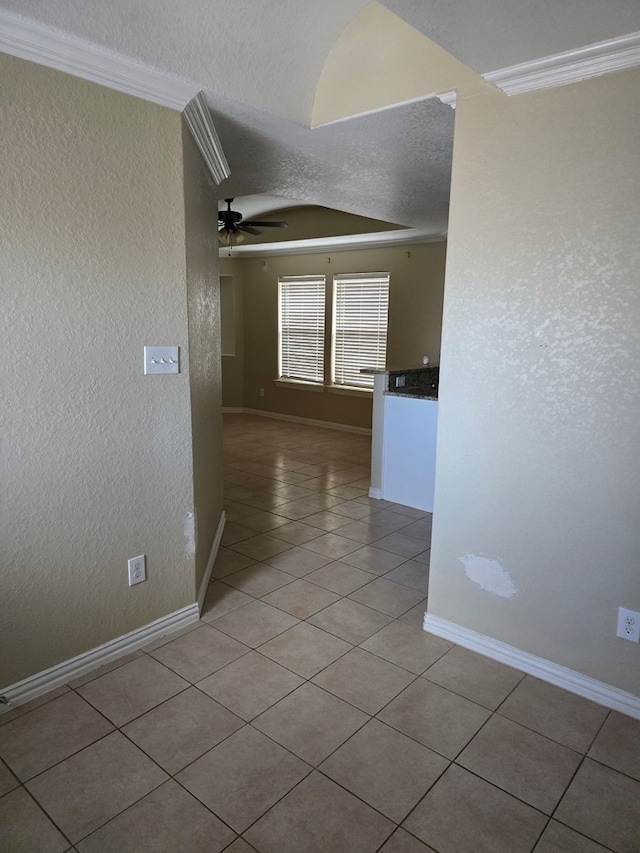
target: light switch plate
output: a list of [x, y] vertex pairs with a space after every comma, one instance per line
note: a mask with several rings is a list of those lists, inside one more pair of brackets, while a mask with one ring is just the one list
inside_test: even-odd
[[175, 374], [179, 373], [179, 347], [175, 346], [144, 346], [144, 374]]

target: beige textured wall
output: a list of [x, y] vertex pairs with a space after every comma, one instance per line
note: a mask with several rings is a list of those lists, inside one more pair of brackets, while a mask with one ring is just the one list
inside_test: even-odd
[[220, 276], [227, 276], [232, 279], [234, 294], [235, 355], [222, 355], [222, 407], [227, 408], [242, 408], [244, 404], [244, 341], [243, 318], [243, 266], [241, 261], [226, 257], [220, 257], [219, 262]]
[[510, 98], [496, 96], [459, 101], [457, 110], [442, 350], [435, 505], [428, 612], [634, 693], [640, 695], [640, 646], [615, 638], [618, 605], [640, 611], [640, 334], [640, 246], [637, 235], [640, 218], [640, 69], [635, 69], [572, 85]]
[[209, 172], [188, 128], [183, 124], [185, 226], [186, 230], [186, 269], [189, 340], [189, 372], [191, 403], [194, 505], [193, 518], [186, 521], [186, 532], [190, 532], [190, 521], [194, 522], [195, 574], [195, 593], [200, 588], [222, 513], [222, 446], [220, 324], [217, 225], [217, 196]]
[[[418, 366], [424, 354], [428, 354], [435, 364], [439, 358], [445, 254], [445, 243], [440, 243], [306, 255], [294, 255], [235, 261], [243, 267], [244, 321], [244, 407], [366, 428], [371, 428], [371, 399], [277, 387], [274, 383], [277, 373], [277, 345], [278, 277], [287, 275], [326, 274], [328, 283], [327, 298], [330, 299], [332, 276], [341, 272], [390, 272], [390, 295], [387, 364], [391, 367]], [[259, 388], [264, 388], [264, 397], [259, 396]]]
[[[0, 54], [1, 102], [0, 237], [1, 289], [0, 339], [7, 355], [0, 363], [1, 513], [0, 570], [0, 686], [6, 686], [195, 601], [194, 560], [185, 537], [185, 520], [193, 508], [187, 308], [186, 302], [182, 134], [179, 114], [42, 67]], [[142, 376], [144, 344], [174, 344], [181, 347], [183, 372], [177, 376]], [[127, 557], [147, 554], [148, 581], [130, 589], [127, 584]]]

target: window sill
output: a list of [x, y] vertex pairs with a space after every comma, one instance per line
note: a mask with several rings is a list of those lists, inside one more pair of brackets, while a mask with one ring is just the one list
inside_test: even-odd
[[371, 398], [373, 394], [373, 389], [354, 386], [338, 385], [326, 385], [298, 380], [280, 378], [274, 380], [274, 384], [278, 387], [292, 390], [305, 391], [320, 393], [327, 391], [332, 394], [365, 398]]
[[329, 393], [356, 397], [371, 398], [373, 394], [373, 389], [352, 386], [338, 385], [331, 385], [326, 387]]
[[291, 380], [282, 378], [274, 380], [274, 384], [278, 387], [283, 388], [287, 388], [293, 390], [300, 390], [323, 393], [324, 389], [324, 385], [318, 383], [306, 382], [299, 380]]

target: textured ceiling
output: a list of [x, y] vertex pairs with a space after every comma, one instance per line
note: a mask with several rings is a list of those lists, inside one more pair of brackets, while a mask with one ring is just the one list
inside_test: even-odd
[[[205, 91], [232, 173], [220, 186], [220, 197], [250, 197], [240, 209], [247, 216], [259, 216], [272, 208], [311, 203], [415, 228], [417, 234], [436, 236], [446, 231], [454, 120], [455, 112], [435, 98], [310, 129], [315, 94], [326, 60], [342, 33], [369, 4], [366, 0], [233, 0], [45, 0], [0, 0], [0, 8], [188, 83]], [[640, 30], [639, 0], [386, 0], [382, 5], [475, 72], [481, 74]]]

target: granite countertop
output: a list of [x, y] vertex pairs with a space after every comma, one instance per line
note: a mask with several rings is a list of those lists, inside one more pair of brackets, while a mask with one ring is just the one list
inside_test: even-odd
[[404, 397], [416, 399], [420, 399], [438, 401], [438, 393], [437, 388], [427, 387], [419, 387], [405, 388], [394, 390], [388, 390], [384, 392], [385, 396]]

